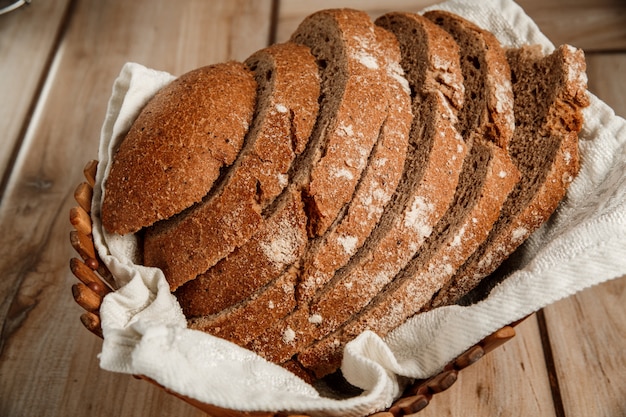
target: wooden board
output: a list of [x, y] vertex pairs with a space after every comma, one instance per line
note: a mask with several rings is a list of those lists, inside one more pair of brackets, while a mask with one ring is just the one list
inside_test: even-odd
[[[56, 40], [63, 28], [69, 0], [41, 2], [37, 7], [23, 7], [13, 12], [0, 16], [0, 95], [2, 102], [0, 106], [0, 131], [2, 135], [0, 142], [0, 173], [4, 173], [8, 164], [12, 161], [21, 141], [36, 100], [52, 60]], [[2, 178], [0, 174], [0, 202], [2, 195]]]
[[571, 417], [603, 416], [612, 417], [626, 417], [626, 277], [586, 290], [546, 308], [545, 312], [548, 332], [554, 359], [554, 369], [550, 371], [558, 384], [564, 415]]
[[536, 316], [532, 315], [516, 327], [516, 334], [515, 338], [488, 354], [479, 361], [460, 372], [458, 381], [449, 390], [434, 396], [429, 406], [419, 413], [419, 417], [460, 416], [503, 416], [508, 415], [554, 417], [555, 413]]
[[[626, 2], [619, 0], [549, 0], [518, 0], [517, 2], [536, 23], [545, 35], [555, 44], [569, 43], [589, 51], [617, 51], [626, 49]], [[389, 0], [384, 2], [373, 0], [344, 0], [339, 4], [332, 0], [319, 0], [315, 2], [304, 2], [297, 0], [281, 0], [280, 7], [277, 40], [282, 41], [287, 39], [304, 16], [318, 9], [337, 7], [350, 7], [367, 11], [373, 18], [390, 11], [418, 12], [425, 7], [442, 2], [434, 0]]]

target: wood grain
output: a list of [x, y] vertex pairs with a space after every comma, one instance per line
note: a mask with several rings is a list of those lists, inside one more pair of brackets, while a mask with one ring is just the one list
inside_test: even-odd
[[419, 413], [419, 417], [460, 416], [555, 416], [554, 408], [536, 319], [534, 314], [515, 328], [517, 335], [513, 339], [485, 356], [477, 362], [460, 372], [457, 382], [451, 389], [434, 396], [429, 406]]
[[545, 313], [555, 365], [555, 375], [558, 380], [565, 415], [569, 417], [603, 416], [612, 417], [626, 417], [626, 350], [626, 277], [586, 290], [546, 308]]
[[[545, 35], [555, 44], [569, 43], [590, 52], [595, 51], [618, 51], [626, 49], [626, 2], [619, 0], [518, 0], [517, 2], [530, 17], [534, 20]], [[280, 6], [278, 31], [276, 37], [280, 42], [287, 39], [304, 16], [318, 9], [333, 7], [339, 7], [335, 0], [319, 0], [315, 2], [304, 2], [297, 0], [282, 0]], [[339, 6], [365, 10], [373, 17], [392, 11], [418, 12], [425, 7], [442, 2], [434, 0], [389, 0], [384, 2], [373, 0], [343, 0]]]
[[[13, 12], [0, 16], [0, 87], [0, 95], [2, 102], [0, 106], [0, 131], [2, 135], [0, 142], [0, 173], [4, 174], [7, 167], [12, 162], [34, 108], [35, 100], [41, 88], [53, 57], [55, 42], [63, 27], [64, 19], [70, 0], [40, 2], [36, 7], [23, 7]], [[2, 189], [0, 185], [0, 202], [2, 195]], [[4, 182], [1, 174], [0, 183]]]
[[[80, 308], [72, 301], [71, 286], [77, 280], [69, 273], [68, 261], [74, 254], [67, 240], [70, 227], [68, 217], [76, 185], [83, 180], [82, 171], [85, 162], [96, 157], [99, 133], [113, 81], [126, 61], [133, 61], [177, 74], [202, 65], [245, 57], [267, 43], [271, 8], [271, 1], [125, 1], [76, 1], [58, 49], [53, 51], [54, 62], [37, 105], [36, 117], [32, 118], [0, 207], [0, 229], [3, 235], [0, 251], [0, 322], [2, 329], [0, 340], [0, 415], [13, 416], [120, 416], [163, 415], [194, 416], [203, 414], [144, 381], [135, 381], [127, 375], [117, 375], [99, 370], [97, 357], [99, 340], [83, 328], [79, 320]], [[19, 82], [18, 73], [10, 81]]]

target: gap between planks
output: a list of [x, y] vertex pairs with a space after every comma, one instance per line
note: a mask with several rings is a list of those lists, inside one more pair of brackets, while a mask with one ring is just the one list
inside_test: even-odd
[[27, 109], [11, 151], [5, 166], [4, 172], [0, 173], [0, 206], [3, 203], [6, 191], [14, 170], [15, 166], [33, 120], [38, 108], [41, 106], [41, 102], [44, 98], [46, 87], [50, 82], [51, 76], [54, 77], [54, 73], [50, 71], [54, 63], [61, 45], [66, 34], [75, 8], [76, 0], [69, 0], [61, 19], [57, 30], [54, 36], [55, 38], [46, 57], [29, 105]]
[[541, 308], [536, 314], [540, 338], [550, 385], [556, 417], [566, 417], [565, 411], [555, 363], [551, 344], [544, 311]]

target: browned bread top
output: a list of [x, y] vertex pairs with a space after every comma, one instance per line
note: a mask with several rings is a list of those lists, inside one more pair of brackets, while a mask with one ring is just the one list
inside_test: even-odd
[[262, 225], [264, 218], [263, 212], [286, 187], [292, 162], [305, 148], [317, 117], [320, 85], [316, 63], [308, 48], [294, 43], [285, 43], [271, 46], [255, 53], [246, 61], [257, 81], [257, 101], [254, 119], [239, 156], [218, 184], [204, 200], [184, 214], [158, 224], [147, 230], [144, 241], [144, 258], [146, 265], [159, 267], [163, 270], [172, 290], [204, 273], [236, 248], [245, 244]]
[[[254, 112], [256, 83], [251, 72], [242, 63], [231, 62], [199, 68], [183, 75], [158, 92], [143, 109], [115, 154], [110, 173], [106, 181], [104, 199], [102, 205], [102, 220], [104, 228], [111, 233], [125, 234], [135, 232], [160, 220], [168, 218], [201, 200], [211, 188], [218, 177], [222, 167], [233, 162], [240, 150]], [[213, 117], [220, 113], [224, 117]]]

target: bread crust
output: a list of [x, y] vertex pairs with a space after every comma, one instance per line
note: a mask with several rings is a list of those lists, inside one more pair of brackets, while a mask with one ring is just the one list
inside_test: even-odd
[[[116, 152], [105, 185], [101, 218], [106, 231], [123, 235], [135, 232], [160, 220], [169, 218], [199, 201], [209, 192], [223, 167], [232, 163], [240, 150], [253, 115], [256, 83], [251, 73], [241, 63], [229, 62], [204, 67], [188, 72], [160, 90], [144, 107]], [[217, 118], [212, 116], [217, 113], [226, 113], [229, 117]], [[193, 175], [199, 171], [204, 175]]]
[[[252, 126], [240, 155], [218, 187], [201, 203], [195, 206], [187, 212], [147, 230], [144, 242], [144, 257], [146, 265], [159, 267], [163, 270], [172, 290], [202, 274], [238, 247], [244, 245], [262, 226], [264, 219], [263, 210], [274, 201], [288, 183], [288, 172], [295, 157], [304, 150], [318, 113], [319, 81], [316, 63], [308, 48], [291, 43], [272, 45], [256, 53], [245, 62], [255, 74], [259, 86], [257, 107]], [[293, 95], [294, 88], [299, 93]]]
[[[297, 267], [296, 260], [300, 258], [307, 242], [307, 220], [300, 192], [289, 188], [284, 205], [267, 221], [265, 227], [247, 244], [232, 257], [242, 256], [244, 262], [248, 260], [253, 262], [249, 267], [260, 265], [265, 272], [266, 280], [257, 282], [249, 289], [233, 280], [219, 292], [226, 297], [229, 290], [235, 291], [238, 302], [229, 299], [228, 306], [216, 312], [212, 304], [217, 299], [210, 294], [205, 297], [197, 297], [197, 290], [204, 290], [202, 284], [187, 294], [183, 293], [183, 307], [197, 314], [189, 319], [189, 324], [191, 328], [205, 331], [219, 337], [244, 345], [294, 309], [296, 305], [295, 290]], [[250, 280], [259, 279], [254, 275], [250, 275]], [[239, 278], [231, 273], [228, 278]], [[195, 281], [188, 284], [194, 286]]]
[[331, 279], [336, 271], [347, 263], [352, 256], [363, 244], [380, 219], [385, 207], [393, 195], [401, 178], [408, 146], [408, 139], [412, 117], [410, 90], [400, 63], [401, 56], [398, 42], [392, 34], [378, 26], [375, 29], [380, 44], [378, 49], [383, 68], [386, 74], [387, 94], [392, 105], [387, 106], [387, 115], [379, 136], [356, 190], [343, 215], [330, 227], [324, 235], [312, 241], [305, 255], [299, 276], [297, 294], [299, 302], [303, 303], [309, 301], [319, 289]]
[[[311, 218], [311, 206], [317, 214], [320, 201], [332, 202], [334, 214], [326, 210], [325, 221], [334, 221], [344, 203], [338, 204], [337, 195], [329, 197], [338, 186], [344, 192], [349, 191], [345, 198], [352, 199], [354, 189], [360, 179], [362, 171], [370, 160], [369, 155], [379, 137], [379, 133], [388, 110], [388, 102], [386, 65], [377, 40], [374, 24], [365, 13], [347, 9], [336, 9], [316, 13], [305, 20], [294, 34], [291, 40], [305, 45], [320, 37], [328, 37], [342, 46], [344, 52], [335, 59], [341, 62], [327, 62], [328, 67], [338, 65], [347, 78], [344, 82], [330, 82], [322, 87], [323, 95], [337, 94], [336, 112], [320, 116], [308, 148], [304, 151], [300, 161], [296, 161], [299, 171], [296, 178], [290, 178], [289, 192], [302, 191], [306, 204], [309, 234], [319, 225], [320, 217]], [[268, 293], [276, 292], [277, 287], [282, 288], [288, 281], [294, 290], [301, 265], [298, 270], [290, 269], [280, 277], [269, 283], [254, 298], [245, 301], [247, 310], [260, 308], [261, 300], [265, 302]], [[348, 173], [339, 180], [335, 177], [333, 187], [323, 187], [318, 191], [312, 192], [326, 176], [332, 177], [339, 167]], [[268, 327], [259, 323], [245, 326], [245, 340]], [[389, 138], [385, 146], [393, 145], [392, 152], [402, 148], [398, 141], [406, 140], [402, 133], [394, 132], [398, 137]], [[325, 54], [331, 52], [312, 49], [318, 60], [328, 58]], [[281, 304], [281, 308], [292, 303], [282, 299], [276, 300], [275, 305]], [[357, 107], [364, 98], [369, 110]], [[390, 121], [390, 126], [400, 123], [407, 118]], [[404, 108], [392, 111], [397, 114], [410, 111]], [[240, 325], [232, 323], [228, 327], [231, 332]], [[208, 330], [207, 320], [196, 318], [195, 323], [202, 321]], [[269, 264], [260, 275], [266, 275]], [[329, 70], [322, 67], [322, 80], [324, 72]], [[282, 310], [274, 309], [270, 315]], [[263, 225], [258, 223], [257, 228], [263, 229]], [[402, 157], [394, 154], [394, 160]], [[195, 281], [189, 285], [196, 287]], [[302, 175], [308, 171], [310, 175]], [[222, 275], [231, 275], [227, 272]]]

